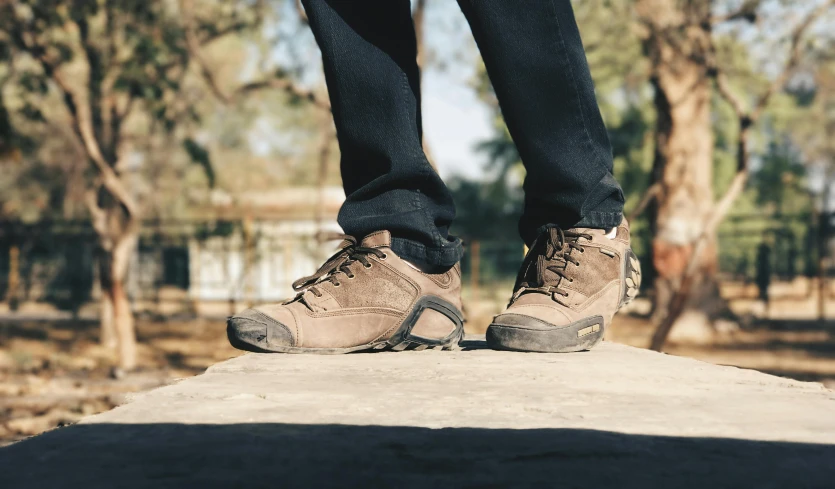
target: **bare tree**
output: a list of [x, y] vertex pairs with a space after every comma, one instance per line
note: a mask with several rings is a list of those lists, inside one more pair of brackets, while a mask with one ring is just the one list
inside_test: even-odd
[[[736, 10], [722, 16], [713, 16], [709, 1], [638, 0], [636, 6], [643, 32], [643, 42], [652, 66], [651, 82], [655, 90], [655, 107], [657, 115], [656, 147], [649, 198], [642, 205], [653, 199], [651, 222], [655, 237], [653, 243], [653, 263], [657, 272], [656, 291], [657, 328], [650, 347], [660, 351], [677, 320], [688, 310], [708, 323], [723, 309], [716, 278], [717, 266], [716, 229], [744, 188], [749, 172], [749, 141], [752, 126], [760, 119], [774, 94], [782, 90], [800, 59], [802, 52], [802, 40], [812, 23], [834, 5], [835, 1], [829, 0], [813, 10], [789, 34], [790, 49], [784, 66], [765, 91], [755, 97], [751, 107], [731, 89], [726, 71], [718, 64], [713, 29], [718, 22], [755, 21], [761, 1], [757, 0], [746, 1]], [[734, 109], [739, 125], [736, 147], [737, 170], [729, 188], [718, 201], [714, 200], [712, 188], [713, 140], [711, 125], [711, 98], [714, 86], [723, 99]]]
[[[86, 2], [34, 0], [6, 0], [0, 4], [0, 35], [9, 45], [14, 55], [23, 58], [29, 68], [17, 78], [26, 86], [34, 85], [42, 106], [49, 103], [54, 89], [65, 110], [43, 110], [44, 114], [69, 123], [89, 162], [92, 174], [86, 198], [99, 248], [99, 276], [102, 294], [101, 339], [104, 344], [118, 347], [121, 368], [133, 369], [137, 362], [134, 321], [125, 286], [130, 261], [136, 247], [141, 219], [141, 208], [133, 194], [128, 175], [132, 153], [131, 139], [138, 131], [172, 131], [181, 121], [195, 118], [194, 109], [180, 103], [179, 96], [191, 62], [179, 17], [167, 2], [99, 0]], [[258, 25], [260, 14], [257, 5], [245, 8], [220, 6], [212, 12], [212, 22], [204, 21], [190, 41], [202, 45]], [[130, 129], [144, 120], [144, 130]]]

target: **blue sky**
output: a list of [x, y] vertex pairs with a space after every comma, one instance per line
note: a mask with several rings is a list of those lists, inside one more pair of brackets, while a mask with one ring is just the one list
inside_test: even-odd
[[456, 2], [430, 2], [425, 23], [427, 27], [425, 42], [430, 61], [423, 75], [423, 97], [424, 133], [441, 176], [446, 178], [456, 173], [474, 179], [482, 177], [485, 156], [475, 151], [474, 146], [492, 136], [492, 114], [477, 97], [472, 85], [474, 74], [478, 61], [478, 54], [467, 23]]
[[492, 135], [492, 115], [485, 105], [477, 98], [474, 90], [469, 84], [470, 78], [430, 69], [423, 77], [423, 100], [424, 134], [439, 172], [444, 178], [457, 174], [473, 179], [480, 178], [485, 160], [484, 155], [474, 151], [474, 146]]
[[[465, 19], [456, 2], [430, 2], [425, 24], [427, 28], [426, 35], [427, 56], [431, 60], [423, 74], [423, 118], [424, 134], [439, 172], [443, 178], [460, 175], [473, 179], [481, 178], [486, 157], [473, 149], [492, 135], [492, 114], [478, 98], [472, 85], [474, 73], [478, 60], [478, 54]], [[285, 2], [280, 24], [267, 27], [267, 36], [275, 35], [291, 42], [278, 43], [272, 58], [280, 65], [303, 65], [300, 81], [309, 87], [323, 84], [319, 51], [307, 26], [299, 26], [292, 2]]]

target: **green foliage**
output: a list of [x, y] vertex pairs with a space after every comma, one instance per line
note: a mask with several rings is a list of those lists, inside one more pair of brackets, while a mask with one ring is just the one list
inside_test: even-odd
[[789, 137], [785, 136], [783, 141], [771, 141], [768, 150], [762, 157], [761, 167], [751, 176], [750, 185], [756, 192], [756, 203], [764, 209], [781, 214], [809, 212], [809, 193], [806, 178], [806, 169], [802, 163], [801, 156], [790, 144]]
[[[193, 212], [203, 215], [215, 186], [234, 195], [245, 189], [288, 184], [299, 174], [309, 179], [310, 171], [301, 172], [295, 167], [311, 167], [319, 139], [319, 124], [308, 103], [269, 88], [237, 94], [235, 88], [250, 81], [267, 82], [270, 76], [289, 77], [291, 73], [270, 57], [278, 47], [260, 48], [289, 0], [270, 3], [245, 0], [194, 0], [182, 3], [168, 0], [14, 0], [0, 3], [0, 164], [11, 155], [20, 163], [0, 172], [0, 217], [40, 216], [86, 217], [82, 196], [95, 177], [79, 135], [77, 114], [88, 109], [95, 139], [108, 163], [120, 171], [149, 216], [183, 217]], [[269, 141], [281, 140], [281, 150], [254, 151], [252, 139], [255, 126], [272, 126], [282, 135], [263, 138]], [[63, 178], [35, 178], [29, 168], [47, 169]], [[60, 195], [54, 207], [40, 205], [43, 195]], [[191, 49], [186, 34], [193, 31], [197, 49]], [[192, 2], [189, 17], [179, 9]], [[241, 181], [244, 176], [257, 184]], [[289, 172], [286, 161], [294, 162]]]
[[507, 229], [514, 229], [521, 214], [522, 202], [521, 192], [517, 189], [511, 188], [500, 181], [485, 185], [481, 183], [459, 178], [454, 178], [447, 183], [453, 195], [457, 211], [452, 233], [471, 240], [507, 240]]

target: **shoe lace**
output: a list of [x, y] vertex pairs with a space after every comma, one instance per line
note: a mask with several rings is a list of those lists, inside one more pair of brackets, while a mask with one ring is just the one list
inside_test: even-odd
[[[564, 280], [570, 283], [574, 281], [567, 273], [566, 269], [569, 263], [579, 267], [581, 262], [571, 254], [574, 249], [583, 254], [585, 250], [579, 241], [580, 237], [591, 241], [594, 237], [590, 234], [571, 231], [565, 231], [556, 226], [549, 226], [539, 234], [532, 244], [525, 258], [516, 282], [515, 291], [510, 302], [514, 302], [522, 294], [528, 292], [534, 292], [550, 294], [553, 300], [561, 304], [566, 305], [561, 299], [568, 296], [568, 292], [560, 287]], [[546, 272], [551, 272], [552, 277], [546, 277]]]
[[297, 297], [308, 291], [312, 292], [316, 297], [321, 297], [322, 293], [316, 286], [328, 281], [335, 286], [340, 286], [338, 275], [344, 273], [350, 280], [355, 276], [350, 269], [350, 265], [357, 262], [361, 263], [366, 268], [371, 268], [372, 264], [368, 257], [372, 255], [383, 260], [387, 257], [386, 253], [376, 248], [361, 246], [356, 238], [349, 235], [340, 234], [327, 237], [330, 239], [342, 239], [340, 249], [325, 262], [314, 274], [300, 278], [292, 284], [293, 289], [299, 293]]

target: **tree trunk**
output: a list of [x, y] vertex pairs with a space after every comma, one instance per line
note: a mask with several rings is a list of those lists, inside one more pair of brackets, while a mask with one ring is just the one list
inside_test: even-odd
[[[704, 62], [710, 42], [709, 2], [676, 2], [672, 0], [641, 0], [637, 7], [647, 30], [644, 40], [644, 47], [651, 62], [657, 120], [655, 139], [655, 158], [652, 177], [659, 187], [657, 196], [650, 212], [651, 228], [655, 237], [652, 246], [656, 299], [654, 318], [655, 323], [666, 315], [673, 295], [679, 286], [696, 242], [702, 233], [713, 204], [713, 137], [711, 123], [711, 86]], [[705, 340], [712, 339], [712, 320], [724, 309], [716, 279], [717, 265], [716, 237], [712, 236], [699, 261], [698, 269], [687, 308], [676, 323], [672, 337]]]
[[134, 319], [130, 304], [125, 289], [124, 284], [115, 282], [111, 294], [114, 306], [113, 310], [115, 327], [118, 339], [119, 363], [120, 367], [125, 370], [133, 370], [137, 364], [137, 349]]
[[101, 287], [100, 312], [100, 343], [107, 348], [112, 350], [116, 350], [118, 346], [118, 341], [115, 327], [113, 310], [114, 311], [113, 301], [109, 292], [104, 289], [104, 282], [100, 280]]
[[828, 169], [824, 173], [824, 186], [822, 194], [821, 210], [819, 214], [818, 235], [818, 302], [817, 306], [819, 323], [823, 326], [826, 322], [826, 302], [828, 294], [827, 280], [828, 252], [827, 246], [830, 233], [829, 226], [830, 220], [830, 216], [827, 212], [832, 190], [831, 175], [833, 172]]
[[[137, 351], [134, 319], [125, 284], [132, 255], [135, 250], [138, 238], [138, 231], [130, 224], [122, 227], [117, 224], [118, 219], [111, 219], [109, 223], [111, 228], [107, 234], [99, 237], [101, 247], [100, 270], [100, 280], [102, 297], [101, 310], [102, 343], [107, 346], [116, 345], [119, 358], [119, 366], [124, 370], [133, 370], [137, 364]], [[109, 237], [119, 233], [118, 237], [114, 239]], [[120, 226], [113, 230], [112, 226]]]

